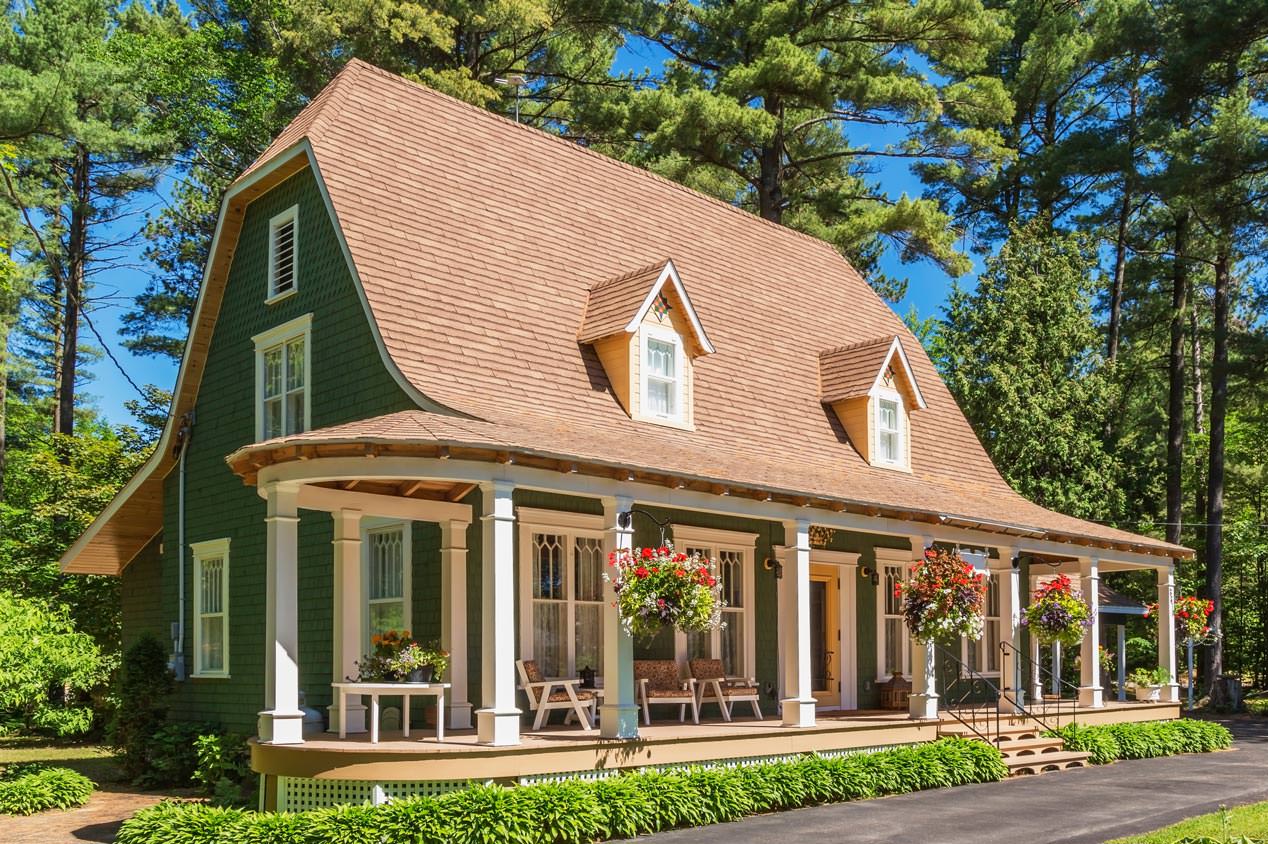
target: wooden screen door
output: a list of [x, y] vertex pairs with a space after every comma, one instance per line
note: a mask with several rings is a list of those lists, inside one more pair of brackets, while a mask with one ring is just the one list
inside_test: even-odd
[[838, 566], [812, 564], [810, 575], [810, 620], [812, 692], [819, 707], [832, 707], [840, 705], [841, 632], [840, 627], [840, 575]]

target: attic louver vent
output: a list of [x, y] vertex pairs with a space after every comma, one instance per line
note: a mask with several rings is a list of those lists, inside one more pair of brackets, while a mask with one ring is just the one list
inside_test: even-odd
[[296, 208], [293, 207], [273, 218], [270, 222], [269, 265], [269, 297], [274, 298], [287, 294], [295, 289], [296, 235], [297, 217]]

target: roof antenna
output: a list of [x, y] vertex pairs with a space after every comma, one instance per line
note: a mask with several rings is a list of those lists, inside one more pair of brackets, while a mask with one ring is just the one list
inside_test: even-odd
[[521, 74], [511, 74], [506, 77], [499, 77], [494, 80], [496, 84], [508, 87], [513, 86], [515, 90], [515, 107], [514, 114], [516, 123], [520, 123], [520, 111], [521, 89], [527, 86], [527, 80], [525, 76]]

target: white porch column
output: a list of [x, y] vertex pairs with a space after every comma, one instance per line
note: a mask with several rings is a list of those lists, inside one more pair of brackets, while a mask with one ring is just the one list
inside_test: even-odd
[[[332, 682], [342, 682], [350, 678], [355, 680], [358, 669], [356, 663], [361, 658], [363, 601], [361, 555], [362, 551], [361, 532], [362, 511], [354, 509], [341, 509], [332, 513], [333, 523], [333, 605]], [[346, 732], [365, 732], [365, 708], [359, 696], [348, 696]], [[328, 707], [329, 732], [336, 732], [340, 729], [338, 699]]]
[[298, 527], [297, 486], [272, 483], [266, 489], [267, 510], [265, 635], [266, 643], [265, 679], [265, 710], [259, 713], [257, 730], [261, 742], [273, 744], [303, 744], [303, 715], [298, 702]]
[[997, 656], [1001, 673], [1001, 691], [1004, 697], [1000, 704], [1008, 711], [1014, 711], [1022, 701], [1021, 657], [1020, 644], [1020, 568], [1017, 564], [1017, 549], [1008, 545], [996, 548], [1000, 558], [990, 561], [991, 573], [994, 582], [990, 585], [998, 597], [1000, 627], [999, 636], [1001, 644], [1009, 647], [1000, 647]]
[[1161, 689], [1161, 700], [1169, 702], [1177, 702], [1181, 699], [1177, 679], [1175, 628], [1175, 591], [1173, 570], [1169, 567], [1165, 569], [1158, 569], [1157, 580], [1158, 590], [1157, 631], [1158, 653], [1158, 666], [1168, 672], [1171, 679]]
[[1080, 673], [1079, 704], [1085, 707], [1098, 708], [1103, 706], [1103, 691], [1100, 679], [1100, 631], [1099, 606], [1099, 558], [1095, 556], [1079, 558], [1082, 592], [1091, 610], [1093, 622], [1082, 641], [1080, 657]]
[[504, 481], [481, 484], [483, 513], [482, 610], [482, 708], [476, 711], [478, 742], [490, 745], [519, 745], [520, 710], [516, 707], [515, 657], [515, 609], [513, 484]]
[[810, 558], [809, 521], [805, 519], [784, 521], [785, 542], [783, 567], [784, 581], [782, 593], [783, 603], [780, 614], [779, 634], [784, 642], [784, 697], [781, 701], [782, 724], [789, 727], [810, 727], [815, 725], [816, 700], [812, 693], [810, 655]]
[[[912, 690], [909, 700], [909, 713], [912, 718], [925, 719], [938, 719], [938, 695], [936, 690], [935, 651], [933, 643], [922, 643], [911, 637], [911, 658]], [[910, 537], [913, 560], [918, 561], [923, 558], [924, 550], [932, 544], [931, 537]]]
[[[617, 597], [611, 582], [604, 580], [603, 629], [603, 676], [604, 696], [600, 711], [600, 735], [606, 738], [634, 739], [638, 737], [638, 716], [633, 673], [633, 639], [620, 623], [620, 616], [615, 604]], [[619, 514], [630, 511], [633, 506], [633, 498], [623, 496], [602, 499], [604, 515], [604, 549], [606, 553], [632, 548], [633, 537], [632, 522], [630, 527], [622, 527], [619, 522]]]
[[449, 729], [469, 729], [472, 725], [472, 708], [469, 698], [467, 647], [467, 533], [469, 522], [458, 520], [445, 520], [440, 522], [441, 534], [441, 647], [449, 652], [449, 671], [445, 680], [452, 685], [447, 695], [447, 725]]

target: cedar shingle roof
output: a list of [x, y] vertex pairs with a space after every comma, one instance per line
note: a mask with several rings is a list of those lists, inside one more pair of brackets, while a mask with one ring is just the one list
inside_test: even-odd
[[[555, 136], [526, 127], [353, 60], [252, 167], [307, 136], [388, 353], [409, 381], [428, 398], [471, 419], [417, 410], [307, 434], [303, 440], [402, 437], [536, 450], [621, 465], [657, 468], [992, 522], [1000, 521], [1184, 554], [1177, 546], [1049, 512], [1017, 495], [999, 475], [916, 338], [840, 254], [827, 244]], [[610, 392], [593, 389], [594, 351], [576, 340], [608, 330], [667, 254], [690, 284], [693, 304], [721, 351], [696, 362], [694, 432], [631, 420]], [[912, 417], [912, 474], [868, 466], [825, 416], [820, 403], [820, 349], [865, 349], [840, 356], [843, 385], [870, 360], [871, 348], [899, 337], [928, 407]]]
[[827, 403], [866, 395], [872, 387], [896, 337], [892, 334], [875, 339], [823, 352], [820, 356], [820, 366], [822, 385], [822, 400]]
[[582, 325], [578, 338], [582, 343], [588, 343], [623, 331], [664, 269], [665, 262], [661, 261], [612, 279], [608, 279], [599, 283], [590, 291]]

